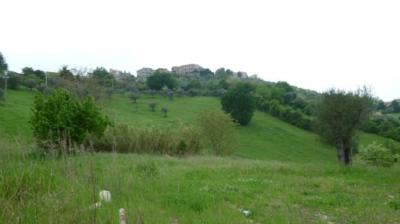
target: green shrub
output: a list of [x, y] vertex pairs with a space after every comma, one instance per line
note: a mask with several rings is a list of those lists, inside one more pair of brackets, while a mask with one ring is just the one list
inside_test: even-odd
[[150, 110], [153, 112], [155, 112], [155, 109], [157, 104], [153, 102], [154, 103], [150, 103], [149, 106]]
[[139, 153], [160, 154], [179, 155], [196, 154], [200, 152], [200, 135], [196, 129], [190, 127], [166, 128], [158, 128], [154, 127], [138, 129], [139, 128], [130, 128], [125, 125], [119, 125], [119, 126], [107, 129], [103, 137], [92, 136], [87, 142], [88, 145], [92, 145], [96, 151], [104, 151], [109, 152], [114, 151], [120, 153]]
[[64, 90], [57, 90], [47, 97], [40, 94], [35, 97], [34, 105], [32, 109], [33, 113], [30, 121], [33, 129], [33, 134], [37, 141], [40, 147], [47, 149], [53, 148], [60, 152], [63, 148], [68, 153], [72, 145], [80, 145], [84, 140], [88, 133], [94, 135], [101, 136], [108, 125], [110, 124], [108, 118], [101, 113], [100, 109], [91, 98], [87, 98], [84, 100], [79, 100], [71, 95], [70, 93]]
[[227, 155], [232, 154], [236, 146], [235, 131], [235, 127], [234, 123], [229, 115], [220, 110], [214, 109], [208, 109], [200, 112], [198, 120], [200, 125], [202, 135], [209, 148], [217, 155]]
[[375, 142], [361, 149], [359, 154], [360, 158], [368, 164], [376, 166], [390, 167], [391, 166], [395, 163], [395, 157], [391, 152], [391, 151], [380, 144], [379, 144]]

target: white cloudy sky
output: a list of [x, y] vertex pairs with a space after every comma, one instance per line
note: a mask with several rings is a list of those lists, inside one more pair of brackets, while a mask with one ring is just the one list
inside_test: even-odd
[[214, 70], [220, 67], [246, 71], [251, 74], [257, 74], [264, 79], [272, 81], [284, 80], [295, 85], [320, 91], [333, 87], [353, 89], [365, 84], [373, 87], [376, 95], [386, 100], [400, 97], [400, 1], [337, 0], [333, 1], [317, 0], [292, 1], [284, 0], [274, 1], [250, 0], [109, 0], [1, 0], [0, 27], [0, 50], [6, 58], [12, 70], [19, 70], [26, 65], [45, 70], [56, 70], [62, 65], [93, 67], [98, 66], [126, 70], [133, 72], [144, 66], [169, 68], [174, 65], [189, 63], [196, 63]]

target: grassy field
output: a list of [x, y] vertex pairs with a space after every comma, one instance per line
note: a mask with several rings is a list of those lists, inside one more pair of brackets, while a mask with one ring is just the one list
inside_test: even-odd
[[[7, 223], [118, 223], [118, 209], [122, 207], [126, 209], [129, 223], [135, 223], [139, 216], [146, 223], [167, 223], [176, 218], [181, 223], [400, 223], [400, 182], [398, 178], [400, 167], [378, 168], [355, 165], [350, 168], [344, 168], [334, 164], [302, 163], [254, 160], [238, 158], [223, 158], [204, 156], [198, 156], [179, 159], [165, 156], [138, 155], [132, 154], [83, 154], [64, 160], [51, 159], [37, 160], [28, 154], [21, 153], [3, 142], [0, 163], [0, 222]], [[102, 188], [111, 191], [112, 201], [95, 210], [89, 207], [99, 200], [97, 194]], [[241, 213], [243, 209], [251, 211], [251, 216], [246, 217]], [[20, 145], [25, 152], [28, 146]]]
[[[82, 153], [67, 159], [38, 159], [34, 157], [31, 131], [28, 124], [30, 109], [34, 95], [31, 91], [9, 91], [9, 99], [0, 109], [0, 223], [117, 223], [119, 207], [127, 208], [128, 223], [135, 223], [140, 216], [145, 223], [170, 223], [175, 218], [181, 223], [400, 223], [400, 197], [399, 164], [391, 168], [379, 168], [366, 166], [356, 161], [352, 167], [345, 168], [337, 166], [335, 153], [332, 148], [319, 142], [315, 134], [299, 129], [266, 114], [257, 112], [248, 127], [238, 127], [238, 149], [232, 157], [221, 158], [204, 155], [184, 158], [175, 158], [164, 156], [125, 154]], [[126, 96], [118, 95], [103, 103], [104, 110], [116, 124], [120, 123], [139, 127], [154, 126], [173, 127], [180, 123], [195, 125], [198, 112], [205, 108], [219, 108], [219, 99], [206, 97], [184, 97], [169, 101], [163, 97], [142, 96], [134, 106]], [[99, 209], [89, 209], [98, 199], [98, 193], [102, 188], [112, 192], [112, 203], [104, 203]], [[360, 140], [364, 145], [374, 141], [385, 142], [383, 137], [362, 133]], [[147, 105], [152, 102], [158, 103], [157, 112], [151, 112]], [[169, 109], [168, 117], [164, 118], [160, 111], [161, 106]], [[252, 212], [248, 218], [241, 213], [242, 208]]]

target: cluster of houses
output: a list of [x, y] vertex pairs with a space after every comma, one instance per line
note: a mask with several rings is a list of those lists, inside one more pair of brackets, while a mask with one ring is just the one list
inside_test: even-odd
[[[199, 65], [195, 64], [188, 64], [179, 66], [173, 66], [170, 71], [178, 75], [190, 75], [200, 71], [206, 69]], [[137, 76], [136, 76], [138, 80], [144, 81], [150, 76], [154, 73], [155, 70], [151, 68], [145, 67], [144, 68], [137, 70]], [[247, 72], [239, 71], [233, 73], [233, 77], [241, 79], [242, 78], [248, 78]], [[166, 69], [165, 69], [165, 70], [169, 71]]]

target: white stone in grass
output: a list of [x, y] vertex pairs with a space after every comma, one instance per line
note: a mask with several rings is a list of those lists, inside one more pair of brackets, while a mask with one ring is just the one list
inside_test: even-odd
[[110, 191], [105, 190], [101, 190], [103, 191], [100, 191], [99, 195], [100, 199], [100, 201], [109, 202], [111, 202], [111, 195]]
[[243, 215], [246, 217], [252, 216], [251, 215], [251, 211], [247, 210], [242, 210]]

